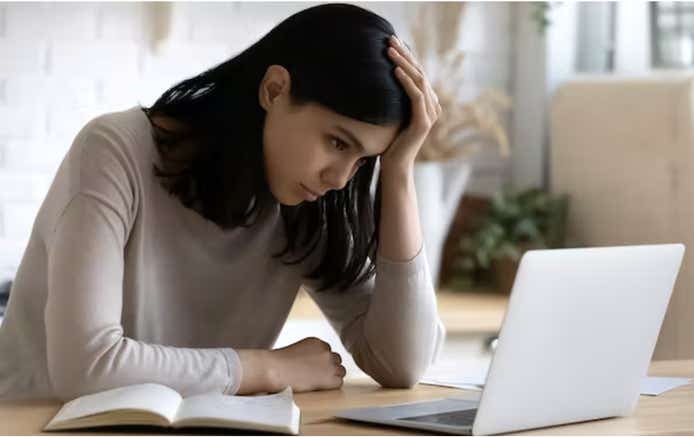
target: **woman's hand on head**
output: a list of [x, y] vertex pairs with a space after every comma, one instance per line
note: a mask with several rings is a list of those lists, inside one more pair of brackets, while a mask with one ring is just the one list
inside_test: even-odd
[[238, 350], [243, 370], [243, 375], [238, 394], [249, 394], [261, 392], [278, 392], [288, 386], [295, 392], [332, 389], [339, 388], [342, 384], [346, 371], [342, 364], [340, 355], [332, 351], [329, 344], [315, 337], [309, 337], [283, 348], [268, 351], [254, 350]]
[[442, 109], [437, 96], [427, 78], [420, 63], [416, 60], [410, 51], [395, 36], [391, 36], [388, 54], [396, 65], [395, 74], [398, 79], [405, 89], [411, 101], [412, 107], [412, 116], [409, 124], [396, 138], [381, 157], [382, 165], [409, 166], [413, 165], [415, 158], [431, 128], [440, 116]]

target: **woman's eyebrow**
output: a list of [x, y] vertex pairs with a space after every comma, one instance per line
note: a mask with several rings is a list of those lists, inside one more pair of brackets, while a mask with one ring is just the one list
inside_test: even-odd
[[363, 154], [367, 154], [365, 149], [363, 145], [356, 137], [353, 133], [343, 127], [339, 125], [335, 125], [335, 128], [348, 137], [351, 142], [356, 145], [358, 149], [360, 149], [361, 153]]

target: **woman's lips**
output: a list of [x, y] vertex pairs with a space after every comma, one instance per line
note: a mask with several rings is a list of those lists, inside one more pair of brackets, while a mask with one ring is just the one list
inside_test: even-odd
[[300, 185], [305, 192], [307, 200], [311, 200], [312, 201], [317, 199], [320, 195], [314, 192], [302, 184], [300, 184]]

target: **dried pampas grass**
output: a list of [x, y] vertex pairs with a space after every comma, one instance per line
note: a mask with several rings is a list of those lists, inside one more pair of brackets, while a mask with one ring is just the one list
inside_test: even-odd
[[417, 157], [417, 161], [434, 161], [458, 158], [475, 153], [483, 146], [491, 141], [498, 147], [499, 154], [503, 157], [510, 157], [510, 147], [506, 131], [500, 118], [500, 113], [511, 108], [511, 98], [499, 90], [486, 89], [473, 101], [462, 103], [460, 96], [463, 80], [463, 69], [464, 53], [456, 48], [465, 7], [463, 2], [421, 4], [411, 27], [415, 53], [427, 72], [432, 86], [438, 97], [443, 111], [431, 130]]

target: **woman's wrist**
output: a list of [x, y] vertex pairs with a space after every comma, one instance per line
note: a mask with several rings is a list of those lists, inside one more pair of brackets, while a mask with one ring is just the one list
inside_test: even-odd
[[242, 395], [266, 392], [274, 392], [277, 385], [275, 376], [276, 372], [273, 369], [271, 351], [259, 349], [243, 349], [237, 351], [242, 369], [242, 379], [237, 394]]

